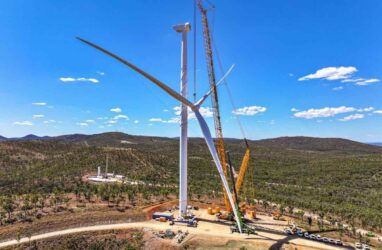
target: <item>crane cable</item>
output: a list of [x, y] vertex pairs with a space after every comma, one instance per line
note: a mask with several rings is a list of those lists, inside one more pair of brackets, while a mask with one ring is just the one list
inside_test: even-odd
[[[225, 72], [223, 67], [221, 61], [214, 39], [214, 29], [215, 19], [215, 15], [213, 15], [213, 19], [211, 29], [211, 39], [212, 45], [215, 51], [216, 58], [218, 62], [219, 69], [221, 72]], [[236, 106], [230, 89], [228, 83], [226, 79], [224, 79], [224, 84], [226, 88], [229, 98], [233, 111], [237, 111]], [[242, 124], [238, 114], [235, 113], [237, 112], [233, 112], [234, 116], [238, 123], [243, 139], [246, 141], [246, 135]], [[208, 0], [205, 1], [210, 5], [209, 11], [210, 10], [215, 11], [216, 9], [215, 5]], [[213, 12], [211, 13], [216, 13], [214, 12]]]
[[[234, 111], [238, 110], [237, 109], [234, 101], [233, 96], [230, 90], [228, 83], [226, 79], [224, 79], [224, 84], [226, 88], [229, 98], [231, 104]], [[225, 72], [224, 71], [216, 45], [213, 38], [212, 39], [212, 44], [215, 50], [215, 54], [218, 61], [219, 68], [221, 72]], [[239, 116], [236, 112], [233, 112], [240, 128], [243, 138], [247, 144], [247, 141], [244, 129]], [[248, 171], [250, 172], [250, 175], [248, 176], [251, 187], [252, 192], [252, 196], [255, 197], [254, 177], [254, 167], [252, 171]], [[245, 184], [244, 186], [245, 190], [245, 193], [247, 193], [247, 189]]]
[[[229, 98], [231, 104], [234, 111], [238, 110], [237, 109], [234, 101], [233, 96], [226, 79], [224, 79], [224, 85], [226, 88]], [[239, 116], [236, 112], [233, 112], [234, 115], [237, 121], [242, 135], [247, 145], [248, 146], [246, 137], [244, 129]], [[249, 182], [251, 186], [252, 193], [252, 197], [255, 197], [254, 177], [254, 167], [253, 170], [248, 172], [250, 172], [250, 175], [246, 177], [249, 178]], [[215, 50], [215, 54], [218, 62], [219, 68], [221, 72], [225, 72], [224, 71], [216, 45], [214, 41], [214, 39], [212, 39], [212, 44]], [[243, 193], [247, 194], [248, 191], [246, 185], [244, 185], [245, 192]]]
[[193, 84], [194, 90], [193, 94], [194, 102], [196, 102], [196, 12], [197, 0], [194, 0], [194, 14], [193, 19], [194, 24], [193, 31], [193, 45], [194, 49], [193, 54], [193, 82], [194, 80]]
[[[237, 110], [233, 97], [232, 93], [229, 87], [228, 83], [226, 79], [224, 79], [224, 85], [226, 88], [229, 98], [231, 105], [233, 109], [233, 113], [237, 121], [242, 135], [245, 140], [246, 140], [246, 136], [241, 120], [239, 116], [235, 111]], [[220, 71], [223, 72], [225, 72], [224, 71], [216, 45], [213, 38], [212, 39], [212, 44], [215, 50], [216, 59], [217, 59]]]

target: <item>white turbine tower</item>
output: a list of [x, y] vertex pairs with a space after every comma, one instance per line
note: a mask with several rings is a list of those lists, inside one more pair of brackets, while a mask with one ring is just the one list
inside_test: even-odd
[[[162, 89], [174, 98], [190, 108], [194, 112], [198, 122], [201, 129], [206, 143], [217, 168], [227, 194], [231, 194], [230, 188], [224, 174], [211, 134], [210, 130], [205, 120], [202, 116], [199, 111], [200, 107], [207, 98], [211, 93], [212, 89], [207, 93], [197, 102], [195, 104], [191, 102], [159, 80], [129, 62], [118, 56], [108, 51], [97, 45], [85, 40], [81, 38], [76, 38], [81, 41], [99, 50], [126, 65], [146, 78]], [[242, 233], [241, 223], [239, 217], [232, 195], [228, 195], [229, 200], [234, 213], [236, 222], [240, 233]], [[218, 86], [230, 72], [233, 67], [233, 65], [229, 70], [217, 84]]]
[[[181, 130], [180, 141], [180, 148], [179, 171], [179, 217], [187, 217], [187, 171], [188, 149], [188, 109], [186, 105], [181, 102], [181, 113], [180, 126]], [[190, 23], [180, 24], [173, 27], [175, 31], [182, 34], [181, 57], [181, 75], [180, 92], [181, 96], [187, 99], [188, 91], [188, 84], [187, 59], [187, 33], [191, 28]]]

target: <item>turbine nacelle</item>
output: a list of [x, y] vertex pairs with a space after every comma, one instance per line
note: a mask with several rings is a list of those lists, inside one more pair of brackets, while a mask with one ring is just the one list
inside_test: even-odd
[[191, 26], [189, 22], [188, 22], [184, 24], [174, 25], [173, 28], [176, 32], [187, 32], [191, 30]]

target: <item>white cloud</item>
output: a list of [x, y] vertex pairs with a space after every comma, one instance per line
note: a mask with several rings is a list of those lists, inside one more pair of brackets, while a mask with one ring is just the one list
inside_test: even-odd
[[164, 109], [163, 112], [169, 112], [169, 110], [168, 109]]
[[137, 124], [139, 123], [139, 120], [134, 120], [134, 123]]
[[171, 118], [168, 120], [164, 122], [168, 123], [180, 123], [180, 118], [178, 117], [175, 117]]
[[374, 78], [369, 79], [361, 78], [355, 78], [353, 79], [346, 79], [341, 81], [341, 82], [346, 83], [354, 83], [356, 85], [360, 86], [364, 86], [379, 82], [380, 82], [380, 79]]
[[100, 120], [106, 120], [110, 118], [106, 117], [98, 117], [95, 119]]
[[375, 78], [371, 79], [368, 79], [361, 81], [356, 82], [355, 85], [361, 86], [365, 86], [375, 83], [380, 82], [380, 80]]
[[160, 118], [150, 118], [149, 121], [152, 122], [162, 122], [164, 121]]
[[327, 107], [319, 109], [311, 109], [294, 113], [294, 116], [300, 118], [309, 119], [325, 117], [330, 117], [334, 116], [338, 114], [347, 113], [356, 111], [358, 110], [353, 107], [339, 106], [341, 107]]
[[95, 123], [95, 120], [90, 119], [88, 120], [84, 121], [87, 123]]
[[237, 115], [252, 116], [258, 114], [256, 113], [261, 113], [266, 111], [267, 109], [265, 107], [259, 106], [247, 106], [249, 107], [245, 107], [239, 108], [231, 112]]
[[287, 74], [291, 77], [293, 77], [295, 75], [292, 73]]
[[129, 120], [128, 119], [130, 118], [126, 115], [125, 115], [119, 114], [121, 115], [117, 115], [113, 117], [114, 120], [123, 119]]
[[300, 110], [296, 108], [292, 108], [291, 111], [292, 112], [298, 112]]
[[[180, 123], [180, 116], [181, 110], [180, 106], [177, 106], [173, 108], [173, 109], [176, 116], [168, 119], [158, 118], [151, 118], [147, 121], [151, 122], [170, 123]], [[200, 107], [199, 112], [200, 110], [201, 115], [206, 118], [214, 116], [211, 108], [209, 107]], [[189, 120], [194, 119], [196, 119], [195, 115], [189, 107], [188, 110], [188, 118]], [[153, 124], [149, 125], [150, 126]]]
[[[299, 78], [298, 80], [301, 81], [309, 80], [314, 79], [339, 80], [344, 83], [353, 83], [358, 86], [364, 86], [379, 82], [380, 82], [380, 79], [374, 78], [368, 79], [357, 77], [359, 78], [352, 78], [354, 74], [358, 71], [357, 68], [352, 66], [346, 67], [340, 66], [342, 67], [328, 67], [317, 70], [315, 73], [304, 76]], [[341, 90], [344, 88], [342, 87], [335, 87], [337, 88], [333, 88], [333, 90]]]
[[340, 119], [337, 120], [341, 121], [348, 121], [353, 120], [360, 119], [364, 118], [364, 114], [354, 114], [350, 115]]
[[[211, 108], [209, 107], [200, 107], [200, 109], [199, 110], [202, 116], [207, 118], [212, 117], [213, 117], [213, 113]], [[194, 117], [195, 117], [194, 113], [192, 113]]]
[[[206, 118], [209, 118], [213, 116], [213, 113], [211, 108], [209, 107], [200, 107], [199, 111], [202, 116]], [[189, 107], [188, 110], [188, 119], [196, 119], [195, 115]], [[180, 116], [181, 110], [180, 106], [177, 106], [172, 109], [175, 111], [175, 115]]]
[[80, 122], [76, 124], [79, 126], [83, 126], [82, 127], [88, 126], [88, 123], [84, 122]]
[[372, 113], [381, 114], [382, 116], [382, 110], [377, 110]]
[[32, 105], [39, 106], [45, 106], [48, 104], [45, 102], [35, 102], [33, 103], [32, 104]]
[[66, 77], [60, 77], [59, 80], [63, 82], [75, 82], [79, 81], [80, 82], [88, 82], [97, 83], [100, 81], [94, 78], [86, 78], [82, 77], [78, 78]]
[[345, 88], [341, 86], [337, 87], [336, 87], [331, 90], [338, 91], [342, 90]]
[[153, 118], [149, 119], [150, 122], [154, 122], [169, 123], [180, 123], [180, 118], [178, 117], [174, 117], [172, 118], [171, 118], [167, 120], [165, 120], [161, 118]]
[[115, 120], [110, 120], [106, 122], [109, 124], [116, 124], [118, 122]]
[[359, 109], [356, 111], [361, 112], [369, 112], [374, 110], [374, 107], [366, 107], [368, 108]]
[[69, 82], [76, 81], [76, 79], [75, 78], [67, 77], [62, 77], [60, 78], [59, 79], [59, 80], [65, 82]]
[[301, 81], [315, 79], [337, 80], [350, 78], [357, 70], [355, 67], [351, 66], [347, 67], [342, 66], [340, 67], [328, 67], [317, 70], [316, 72], [299, 78], [298, 80]]
[[45, 124], [54, 123], [56, 123], [56, 120], [47, 120], [42, 122]]
[[104, 72], [98, 71], [96, 73], [102, 76], [106, 75], [105, 74]]
[[37, 115], [33, 115], [33, 117], [34, 119], [41, 118], [45, 117], [45, 115], [39, 114], [35, 114]]
[[110, 109], [111, 112], [120, 113], [122, 112], [122, 109], [118, 107]]
[[[174, 107], [173, 108], [174, 112], [175, 110], [175, 115], [180, 116], [181, 111], [181, 107], [180, 106], [176, 106]], [[192, 113], [192, 112], [190, 108], [188, 108], [188, 113]]]
[[19, 126], [33, 126], [33, 123], [29, 121], [22, 121], [20, 122], [15, 122], [12, 124]]
[[354, 78], [352, 79], [345, 79], [340, 82], [347, 83], [352, 83], [367, 80], [363, 78]]

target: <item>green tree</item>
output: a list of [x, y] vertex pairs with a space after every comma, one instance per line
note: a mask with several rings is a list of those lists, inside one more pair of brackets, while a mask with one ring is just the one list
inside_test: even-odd
[[2, 204], [2, 208], [8, 213], [8, 221], [11, 221], [14, 210], [15, 209], [15, 205], [13, 197], [9, 196], [6, 196], [3, 200]]

